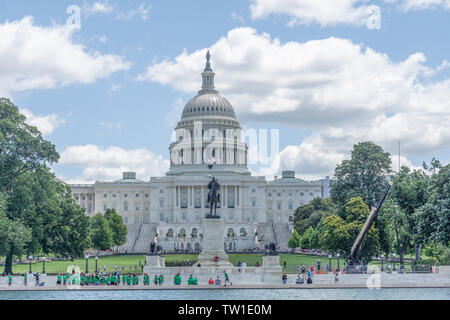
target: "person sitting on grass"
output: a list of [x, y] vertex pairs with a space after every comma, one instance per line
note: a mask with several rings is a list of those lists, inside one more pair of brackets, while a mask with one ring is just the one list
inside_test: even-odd
[[158, 279], [159, 281], [159, 285], [162, 285], [164, 281], [164, 278], [162, 274], [160, 274]]

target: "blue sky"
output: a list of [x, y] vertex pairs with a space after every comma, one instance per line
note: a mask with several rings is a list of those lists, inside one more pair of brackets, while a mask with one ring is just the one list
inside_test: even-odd
[[[450, 4], [449, 0], [315, 1], [322, 6], [309, 5], [303, 0], [280, 0], [275, 3], [266, 0], [196, 1], [0, 1], [0, 35], [4, 36], [0, 50], [0, 94], [9, 97], [56, 146], [62, 157], [60, 163], [52, 167], [59, 176], [68, 182], [87, 182], [120, 178], [121, 170], [135, 170], [142, 179], [163, 174], [167, 168], [168, 152], [172, 131], [185, 104], [199, 90], [205, 50], [211, 49], [217, 89], [232, 102], [242, 126], [248, 128], [280, 130], [280, 154], [269, 166], [255, 165], [250, 168], [256, 173], [270, 177], [285, 169], [294, 169], [301, 178], [314, 179], [332, 174], [337, 163], [348, 157], [353, 143], [372, 139], [394, 155], [399, 138], [402, 142], [402, 163], [414, 167], [435, 156], [445, 163], [450, 160], [450, 98], [449, 64], [450, 58]], [[71, 4], [81, 7], [81, 29], [66, 32], [67, 9]], [[367, 6], [377, 6], [381, 19], [380, 29], [367, 28]]]

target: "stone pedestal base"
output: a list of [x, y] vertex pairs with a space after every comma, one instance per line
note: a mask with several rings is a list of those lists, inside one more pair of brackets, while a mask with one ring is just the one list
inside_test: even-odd
[[146, 268], [164, 268], [165, 266], [165, 264], [164, 257], [157, 255], [153, 255], [149, 256], [146, 256]]
[[262, 282], [272, 282], [277, 281], [275, 282], [281, 281], [282, 275], [282, 268], [280, 264], [280, 256], [278, 255], [266, 255], [268, 256], [263, 256], [263, 263], [261, 268], [262, 270]]
[[[228, 260], [228, 255], [224, 252], [223, 224], [222, 220], [218, 218], [204, 218], [202, 222], [203, 230], [203, 246], [202, 251], [198, 258], [200, 263], [202, 267], [234, 267]], [[214, 259], [216, 256], [220, 259], [216, 263]]]

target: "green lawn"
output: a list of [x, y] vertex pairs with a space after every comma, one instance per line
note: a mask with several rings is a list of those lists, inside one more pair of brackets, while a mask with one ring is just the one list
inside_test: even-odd
[[[141, 255], [119, 255], [115, 256], [111, 256], [99, 257], [98, 262], [98, 268], [102, 270], [105, 265], [107, 271], [113, 271], [116, 265], [120, 267], [125, 266], [125, 271], [134, 271], [134, 265], [139, 266], [139, 260], [143, 265], [145, 262], [145, 256]], [[318, 259], [320, 259], [323, 266], [329, 263], [329, 259], [325, 257], [302, 255], [281, 254], [279, 263], [283, 266], [285, 260], [287, 265], [286, 271], [290, 273], [297, 273], [299, 265], [304, 264], [306, 267], [312, 264], [316, 265]], [[73, 261], [68, 260], [64, 261], [49, 261], [45, 263], [45, 266], [47, 274], [55, 274], [59, 272], [71, 272], [73, 266], [78, 266], [82, 272], [86, 269], [86, 259], [76, 259]], [[229, 254], [229, 261], [236, 266], [239, 260], [246, 262], [248, 267], [254, 266], [257, 261], [262, 265], [262, 254]], [[196, 260], [198, 256], [194, 254], [167, 254], [165, 257], [166, 262], [171, 261]], [[29, 270], [29, 264], [26, 263], [12, 265], [14, 274], [20, 274]], [[43, 262], [32, 263], [32, 271], [42, 272]], [[95, 270], [95, 258], [89, 258], [89, 271]], [[337, 266], [337, 259], [332, 259], [333, 268]], [[343, 260], [341, 258], [340, 265], [342, 269], [343, 264]]]

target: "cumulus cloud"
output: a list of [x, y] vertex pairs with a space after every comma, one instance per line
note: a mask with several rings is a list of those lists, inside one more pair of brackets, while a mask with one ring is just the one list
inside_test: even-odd
[[27, 117], [26, 122], [30, 125], [35, 126], [44, 136], [49, 135], [58, 127], [62, 125], [66, 122], [65, 119], [61, 118], [56, 114], [44, 115], [40, 115], [38, 116], [33, 114], [30, 110], [26, 109], [20, 109], [21, 113]]
[[87, 50], [83, 45], [74, 43], [72, 37], [74, 29], [67, 26], [56, 25], [45, 27], [35, 25], [32, 16], [27, 16], [18, 21], [0, 23], [0, 71], [0, 94], [9, 96], [10, 92], [37, 89], [46, 89], [76, 83], [92, 83], [98, 79], [107, 77], [113, 73], [130, 68], [130, 63], [124, 61], [122, 57], [111, 54], [104, 54]]
[[82, 168], [82, 175], [74, 179], [69, 177], [65, 177], [66, 181], [70, 183], [92, 183], [96, 181], [111, 181], [121, 179], [123, 171], [136, 171], [138, 179], [147, 180], [152, 176], [159, 176], [164, 175], [169, 168], [170, 162], [161, 156], [154, 153], [147, 149], [133, 149], [129, 150], [114, 146], [104, 148], [99, 146], [87, 144], [89, 145], [71, 146], [59, 153], [61, 157], [58, 166], [69, 166]]
[[[450, 146], [450, 79], [434, 80], [434, 76], [446, 63], [435, 69], [426, 66], [426, 57], [422, 52], [414, 53], [402, 61], [394, 62], [385, 54], [346, 39], [332, 38], [303, 42], [290, 42], [284, 43], [266, 33], [261, 34], [250, 28], [236, 28], [210, 46], [213, 69], [216, 73], [216, 86], [232, 103], [240, 119], [244, 121], [278, 123], [312, 133], [298, 145], [289, 146], [281, 151], [278, 163], [274, 159], [271, 168], [261, 169], [271, 171], [291, 168], [306, 174], [332, 172], [336, 163], [348, 156], [353, 145], [360, 141], [372, 140], [390, 151], [395, 151], [398, 139], [402, 141], [402, 148], [406, 156], [442, 150]], [[200, 85], [200, 73], [204, 67], [206, 48], [190, 53], [184, 51], [173, 59], [167, 59], [150, 65], [143, 74], [138, 76], [138, 80], [171, 85], [176, 89], [194, 94]]]
[[270, 0], [252, 0], [250, 6], [251, 17], [254, 19], [263, 19], [270, 15], [285, 15], [290, 18], [288, 25], [292, 26], [299, 24], [303, 25], [318, 24], [322, 26], [333, 26], [339, 24], [360, 25], [364, 25], [371, 13], [370, 7], [367, 0], [323, 0], [319, 1], [303, 0], [280, 0], [276, 1]]

